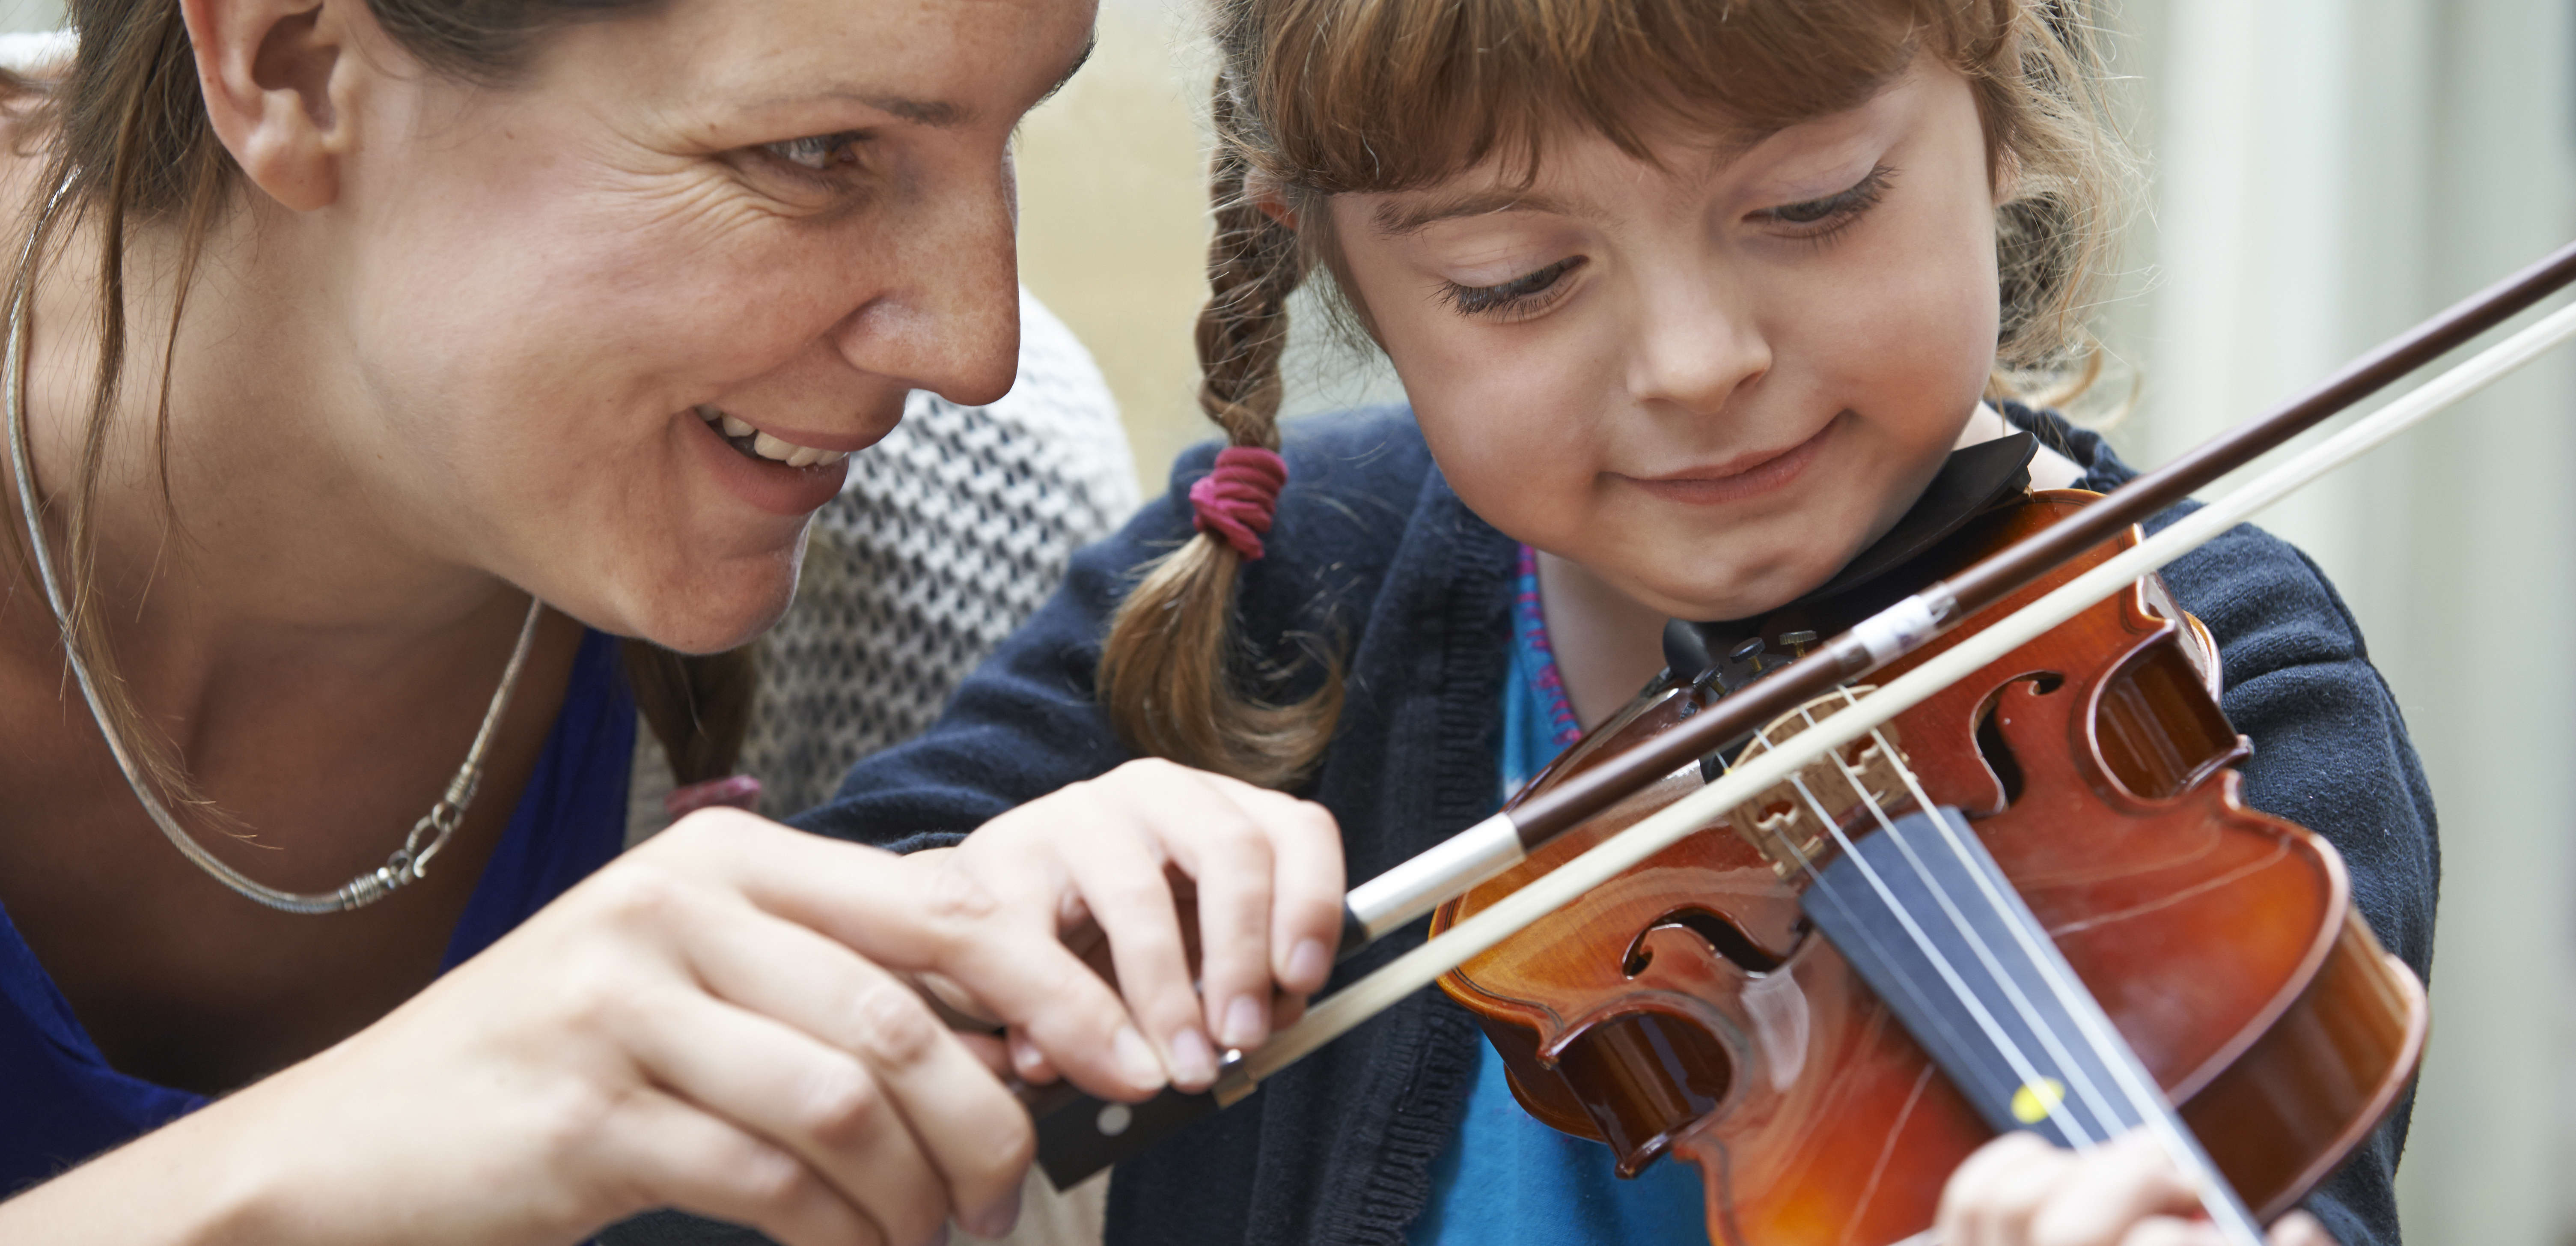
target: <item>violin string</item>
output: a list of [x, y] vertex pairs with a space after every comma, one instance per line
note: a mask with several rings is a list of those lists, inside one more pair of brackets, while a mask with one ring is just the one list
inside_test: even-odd
[[[1964, 975], [1939, 948], [1873, 866], [1857, 852], [1801, 776], [1793, 773], [1788, 780], [1853, 864], [1889, 913], [1895, 916], [1916, 948], [1931, 964], [1957, 1002], [1970, 1014], [1995, 1050], [2003, 1056], [2023, 1085], [2043, 1085], [2044, 1073], [1968, 985]], [[2101, 1141], [2053, 1095], [2037, 1098], [2047, 1115], [2077, 1146], [2089, 1146]], [[1805, 866], [1813, 887], [1824, 887], [1829, 898], [1840, 900], [1810, 863]], [[2023, 1002], [2023, 1022], [2045, 1038], [2045, 1027], [2037, 1023]], [[1791, 851], [1803, 862], [1808, 860], [1804, 851], [1791, 844]], [[2097, 1101], [2093, 1106], [2097, 1117], [2106, 1116]], [[1926, 877], [1926, 885], [1938, 886]]]
[[[1793, 770], [1786, 779], [1808, 805], [1820, 824], [1835, 836], [1887, 910], [1896, 916], [1919, 952], [1930, 961], [1947, 986], [2025, 1085], [2039, 1085], [2042, 1075], [2036, 1065], [1965, 984], [1965, 980], [1866, 861], [1854, 852], [1828, 812], [1801, 777]], [[1810, 881], [1810, 888], [1840, 906], [1841, 899], [1793, 837], [1782, 834], [1778, 841]], [[2075, 1120], [2054, 1097], [2042, 1096], [2039, 1101], [2050, 1119], [2071, 1139], [2090, 1146], [2093, 1133]], [[1863, 927], [1863, 936], [1882, 963], [1894, 963], [1876, 936]], [[1774, 747], [1767, 726], [1756, 731], [1755, 738], [1764, 748]], [[1721, 755], [1719, 761], [1722, 772], [1733, 768]], [[2027, 1015], [2023, 1020], [2041, 1030]], [[2104, 1116], [2097, 1105], [2096, 1116]]]
[[[2160, 1087], [2141, 1081], [2142, 1066], [2126, 1043], [2110, 1027], [2095, 998], [2073, 976], [2053, 944], [2038, 946], [2039, 934], [2015, 919], [1986, 871], [1978, 868], [1955, 827], [1936, 815], [1940, 838], [1957, 859], [1968, 864], [1982, 897], [2001, 916], [2042, 978], [2131, 1104], [2142, 1125], [2152, 1133], [2171, 1159], [2193, 1180], [2198, 1195], [2215, 1222], [2235, 1236], [2259, 1239], [2259, 1230], [2205, 1152], [2188, 1135]], [[1935, 809], [1929, 794], [1880, 728], [1870, 733], [1921, 810]], [[1910, 859], [1915, 857], [1910, 840], [1880, 813], [1881, 824]], [[1836, 751], [1829, 753], [1876, 813], [1876, 799], [1852, 776]], [[1838, 691], [1847, 707], [1858, 701], [1847, 685]]]
[[[2080, 1147], [2107, 1140], [2120, 1120], [2111, 1100], [2073, 1058], [2064, 1041], [2005, 968], [1982, 934], [1970, 923], [1949, 890], [1927, 869], [1904, 832], [1855, 768], [1835, 749], [1824, 753], [1901, 854], [1915, 878], [1927, 890], [1986, 973], [2067, 1078], [2067, 1086], [2085, 1103], [2105, 1132], [2097, 1139], [2091, 1130], [2068, 1135]], [[1926, 816], [1939, 820], [1937, 809], [1890, 738], [1875, 730], [1869, 737], [1909, 790], [1918, 807]], [[1837, 822], [1824, 821], [1838, 847], [1876, 883], [1878, 877]], [[2024, 1085], [2038, 1088], [2044, 1084], [2032, 1071], [2017, 1070]], [[2017, 927], [2008, 910], [1988, 897], [2000, 917]], [[1817, 722], [1810, 705], [1798, 710], [1810, 728]], [[1982, 877], [1983, 872], [1963, 852], [1960, 859]], [[2055, 1103], [2057, 1095], [2039, 1095], [2037, 1101], [2044, 1105]], [[1842, 690], [1847, 703], [1854, 703], [1849, 689]], [[2100, 1045], [2088, 1042], [2100, 1058]], [[2061, 1007], [2067, 1006], [2062, 992], [2058, 992]]]

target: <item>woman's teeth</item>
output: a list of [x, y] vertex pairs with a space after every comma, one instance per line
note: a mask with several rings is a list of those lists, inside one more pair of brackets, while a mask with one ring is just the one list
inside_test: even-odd
[[710, 406], [700, 405], [694, 411], [704, 421], [717, 430], [728, 443], [744, 454], [796, 468], [835, 465], [848, 457], [848, 452], [829, 451], [797, 445], [756, 428], [748, 422]]

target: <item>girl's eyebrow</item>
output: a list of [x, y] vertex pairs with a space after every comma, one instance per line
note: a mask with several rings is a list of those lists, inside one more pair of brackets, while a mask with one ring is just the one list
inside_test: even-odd
[[1561, 214], [1571, 213], [1567, 202], [1540, 192], [1499, 188], [1437, 197], [1403, 207], [1391, 201], [1380, 203], [1373, 214], [1373, 222], [1381, 232], [1396, 236], [1411, 234], [1439, 221], [1509, 211], [1526, 211]]

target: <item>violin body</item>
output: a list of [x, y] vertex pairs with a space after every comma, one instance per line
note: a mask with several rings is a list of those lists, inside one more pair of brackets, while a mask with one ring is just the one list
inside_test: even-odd
[[[2215, 701], [2214, 655], [2151, 577], [1895, 718], [1887, 732], [1909, 784], [1897, 785], [1867, 737], [1841, 750], [1874, 798], [1912, 806], [1915, 791], [1966, 813], [1983, 844], [2245, 1202], [2267, 1219], [2300, 1198], [2373, 1128], [2410, 1081], [2428, 1024], [2423, 988], [2353, 911], [2340, 856], [2312, 831], [2243, 806], [2233, 764], [2249, 752]], [[1443, 977], [1443, 990], [1478, 1014], [1524, 1107], [1554, 1128], [1608, 1143], [1624, 1176], [1667, 1154], [1702, 1170], [1711, 1242], [1877, 1246], [1929, 1228], [1945, 1178], [1993, 1132], [1800, 909], [1806, 865], [1834, 852], [1819, 807], [1855, 838], [1877, 825], [1862, 803], [1800, 804], [1782, 785]], [[1703, 783], [1696, 767], [1669, 776], [1439, 910], [1435, 934]], [[1713, 704], [1718, 688], [1665, 680], [1571, 749], [1531, 785], [1534, 793]], [[1917, 587], [2041, 529], [2096, 496], [2061, 490], [1985, 514], [1894, 578]], [[2001, 604], [1997, 618], [2135, 542], [2134, 530]], [[1847, 623], [1790, 609], [1762, 622], [1766, 638]], [[1889, 679], [1974, 631], [1975, 621], [1882, 672]]]

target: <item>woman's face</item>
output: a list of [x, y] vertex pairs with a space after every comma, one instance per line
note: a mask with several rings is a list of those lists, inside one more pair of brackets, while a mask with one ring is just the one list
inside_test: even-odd
[[1713, 150], [1705, 136], [1667, 135], [1648, 164], [1590, 133], [1558, 136], [1531, 186], [1490, 165], [1415, 192], [1335, 196], [1328, 205], [1349, 282], [1401, 377], [1434, 454], [1464, 502], [1506, 534], [1587, 567], [1640, 602], [1677, 618], [1728, 619], [1757, 615], [1818, 585], [1890, 527], [1920, 494], [1971, 416], [1995, 357], [1998, 319], [1994, 207], [1979, 116], [1966, 79], [1927, 60], [1859, 109], [1781, 130], [1747, 147]]
[[370, 487], [393, 492], [438, 556], [503, 576], [593, 625], [697, 652], [737, 644], [773, 622], [792, 596], [807, 521], [843, 481], [842, 457], [884, 437], [915, 387], [970, 404], [998, 399], [1014, 379], [1017, 337], [1011, 133], [1019, 118], [1075, 68], [1088, 45], [1092, 0], [680, 0], [642, 16], [573, 24], [546, 38], [526, 80], [495, 89], [422, 72], [373, 76], [334, 203], [299, 224], [344, 342], [348, 374], [325, 383], [362, 398], [336, 419]]

